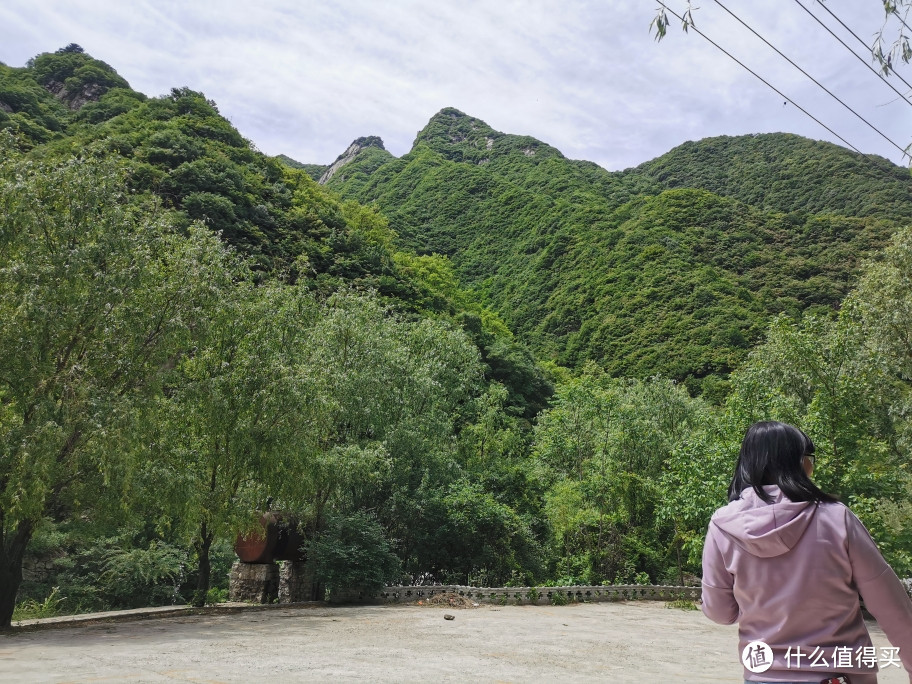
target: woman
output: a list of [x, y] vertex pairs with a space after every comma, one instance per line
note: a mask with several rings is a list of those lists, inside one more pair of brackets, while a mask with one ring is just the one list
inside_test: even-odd
[[[807, 435], [791, 425], [772, 421], [753, 424], [744, 438], [729, 491], [729, 504], [715, 512], [710, 522], [703, 554], [702, 608], [707, 617], [722, 624], [739, 623], [739, 652], [745, 665], [745, 682], [801, 682], [848, 681], [852, 684], [876, 683], [877, 664], [901, 661], [907, 672], [912, 673], [912, 602], [859, 519], [833, 497], [820, 490], [810, 479], [814, 462], [814, 445]], [[898, 652], [873, 649], [860, 609], [859, 596]]]

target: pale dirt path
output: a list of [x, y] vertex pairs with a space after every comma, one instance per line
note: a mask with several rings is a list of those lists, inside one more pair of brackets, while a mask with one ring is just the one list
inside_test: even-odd
[[[433, 606], [290, 607], [238, 613], [157, 618], [136, 622], [83, 625], [0, 636], [0, 682], [483, 682], [742, 682], [738, 660], [736, 627], [714, 625], [697, 611], [666, 609], [660, 601], [542, 606], [487, 606], [463, 610]], [[894, 667], [880, 674], [880, 684], [908, 684], [908, 675]], [[889, 645], [878, 628], [871, 627], [876, 647]], [[444, 613], [455, 615], [455, 621], [443, 620]]]

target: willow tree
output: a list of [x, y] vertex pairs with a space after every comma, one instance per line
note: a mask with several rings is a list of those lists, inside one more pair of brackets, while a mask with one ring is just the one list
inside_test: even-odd
[[691, 399], [682, 387], [658, 378], [642, 381], [610, 378], [591, 364], [582, 376], [560, 385], [551, 408], [541, 415], [536, 429], [534, 455], [552, 481], [545, 498], [545, 512], [552, 530], [558, 572], [574, 581], [594, 582], [632, 579], [637, 572], [649, 572], [655, 578], [673, 565], [665, 560], [676, 536], [660, 515], [662, 502], [668, 495], [661, 480], [674, 451], [704, 418], [705, 407], [700, 400]]
[[149, 412], [155, 437], [151, 441], [142, 486], [158, 492], [160, 510], [180, 527], [193, 545], [199, 564], [193, 604], [203, 606], [210, 583], [210, 550], [215, 539], [230, 537], [247, 524], [253, 511], [263, 509], [269, 496], [288, 495], [288, 482], [298, 479], [312, 449], [307, 446], [314, 431], [312, 413], [318, 410], [320, 399], [316, 394], [320, 386], [299, 359], [306, 355], [306, 348], [317, 307], [311, 296], [301, 288], [276, 285], [253, 286], [248, 279], [218, 292], [219, 302], [196, 338], [193, 350], [180, 360], [173, 386], [161, 395]]
[[306, 501], [314, 530], [320, 528], [329, 514], [368, 510], [376, 514], [380, 523], [399, 541], [398, 551], [405, 557], [423, 557], [423, 540], [428, 536], [427, 499], [437, 497], [460, 474], [456, 459], [456, 428], [483, 379], [478, 351], [463, 332], [443, 322], [431, 320], [408, 321], [398, 318], [374, 296], [343, 291], [330, 298], [321, 308], [321, 315], [309, 332], [311, 343], [296, 356], [303, 372], [318, 385], [319, 404], [308, 412], [312, 451], [302, 451], [299, 500]]
[[30, 162], [18, 156], [13, 139], [0, 139], [0, 627], [9, 626], [22, 576], [22, 557], [38, 523], [47, 515], [63, 516], [81, 501], [96, 501], [123, 493], [109, 486], [113, 474], [128, 471], [136, 450], [122, 447], [132, 433], [128, 426], [135, 407], [156, 391], [161, 380], [169, 374], [198, 321], [204, 319], [214, 291], [228, 283], [227, 253], [211, 232], [199, 227], [181, 235], [173, 229], [166, 215], [128, 195], [118, 168], [108, 162], [73, 160], [58, 164]]

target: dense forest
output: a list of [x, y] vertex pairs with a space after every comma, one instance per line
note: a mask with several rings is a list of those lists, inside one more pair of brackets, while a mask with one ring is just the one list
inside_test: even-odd
[[657, 374], [683, 382], [691, 393], [721, 399], [729, 373], [742, 364], [775, 314], [832, 313], [848, 293], [862, 258], [883, 245], [908, 216], [912, 195], [907, 171], [878, 158], [864, 157], [836, 146], [782, 134], [706, 140], [681, 146], [659, 159], [621, 173], [610, 173], [591, 163], [568, 160], [556, 150], [532, 138], [503, 134], [455, 109], [444, 109], [418, 134], [411, 152], [396, 160], [380, 144], [354, 144], [321, 181], [347, 198], [379, 206], [404, 244], [420, 253], [449, 256], [462, 283], [495, 312], [542, 358], [576, 370], [592, 359], [611, 375], [644, 378]]
[[691, 142], [637, 168], [613, 174], [528, 137], [503, 134], [452, 108], [435, 114], [403, 158], [392, 157], [377, 137], [358, 138], [333, 164], [306, 164], [257, 152], [203, 94], [182, 87], [155, 98], [136, 92], [113, 68], [72, 45], [16, 68], [0, 65], [0, 626], [21, 615], [190, 601], [197, 605], [224, 599], [233, 539], [268, 509], [294, 512], [302, 522], [308, 557], [329, 593], [357, 577], [365, 587], [425, 578], [489, 586], [570, 583], [680, 583], [698, 574], [703, 535], [711, 511], [722, 504], [741, 436], [752, 422], [770, 417], [801, 425], [818, 444], [816, 480], [859, 512], [899, 574], [912, 574], [909, 394], [912, 242], [909, 170], [830, 145], [783, 134]]

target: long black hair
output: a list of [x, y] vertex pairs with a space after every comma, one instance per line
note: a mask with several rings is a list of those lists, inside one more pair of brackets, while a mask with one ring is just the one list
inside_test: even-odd
[[742, 443], [734, 474], [728, 492], [730, 502], [739, 499], [742, 491], [750, 486], [765, 503], [772, 503], [772, 497], [763, 490], [763, 485], [776, 485], [790, 501], [837, 502], [836, 498], [820, 490], [811, 480], [803, 468], [802, 457], [813, 455], [815, 448], [811, 439], [802, 431], [794, 426], [776, 421], [757, 422], [749, 428]]

